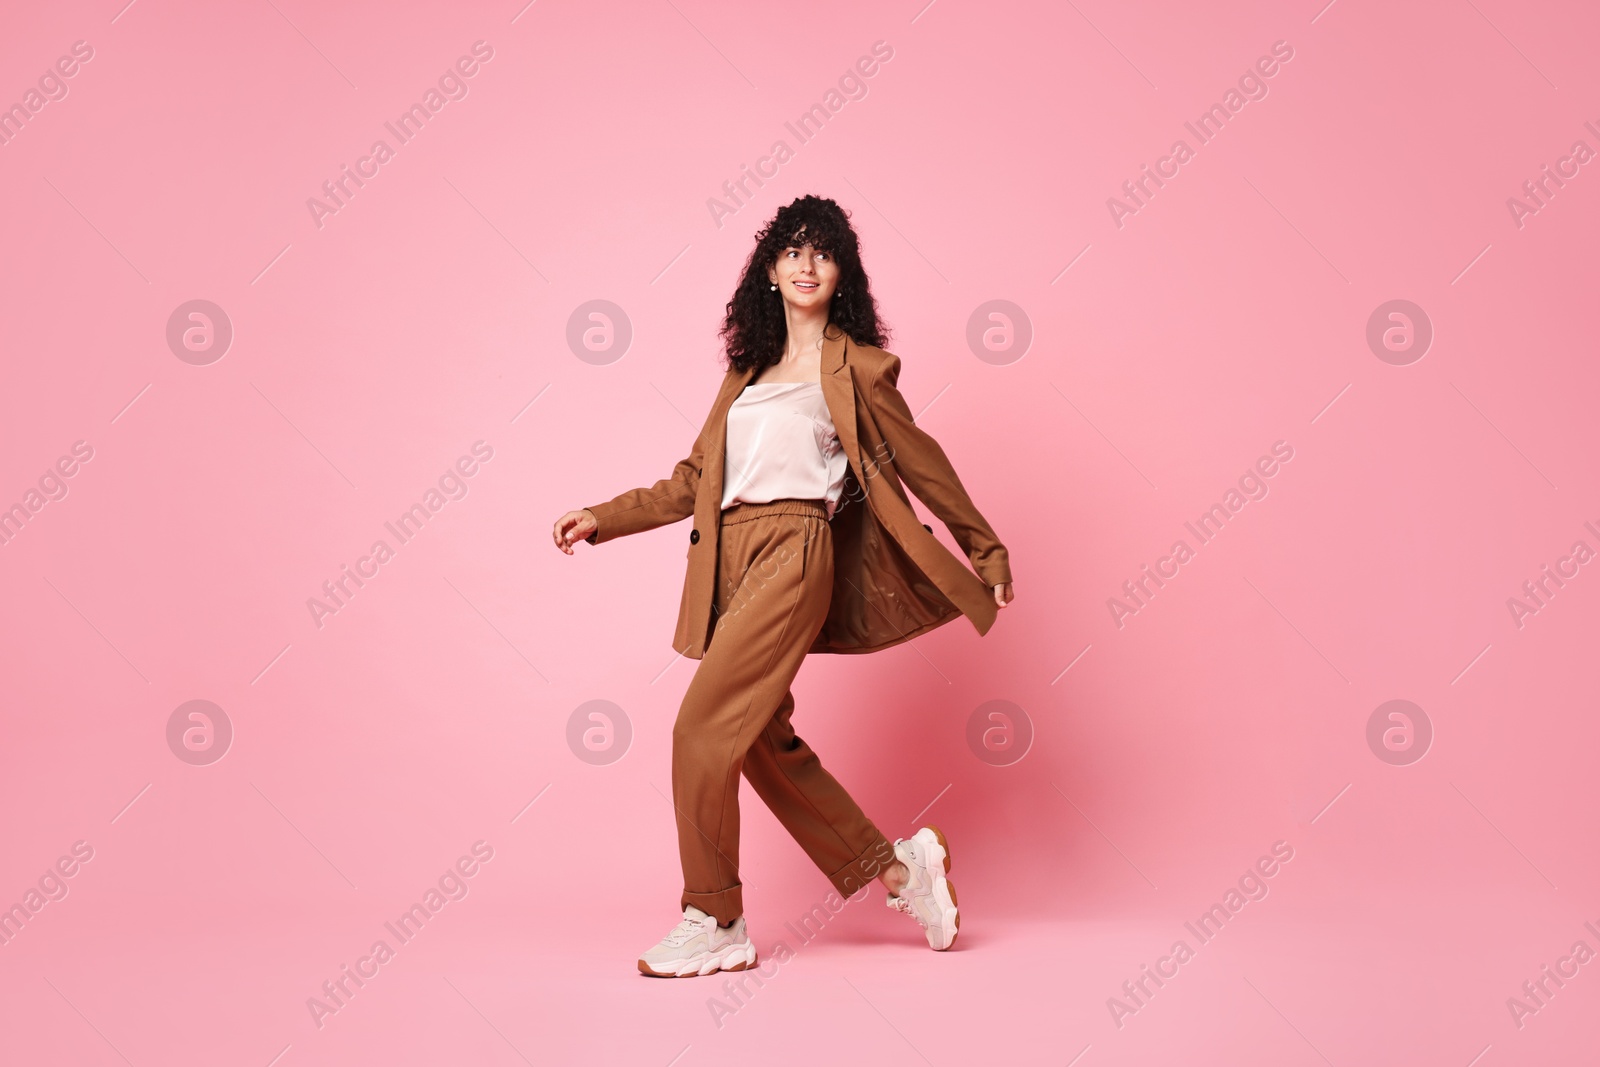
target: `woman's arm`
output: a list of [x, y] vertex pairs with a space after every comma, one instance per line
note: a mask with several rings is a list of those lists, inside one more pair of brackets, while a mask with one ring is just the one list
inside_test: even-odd
[[703, 434], [690, 456], [677, 463], [671, 476], [656, 482], [653, 486], [627, 491], [604, 503], [590, 506], [586, 509], [596, 518], [598, 528], [585, 539], [593, 545], [622, 536], [642, 532], [680, 520], [693, 514], [703, 458]]
[[896, 385], [901, 364], [899, 357], [885, 352], [887, 358], [869, 389], [870, 406], [892, 454], [888, 461], [909, 489], [946, 525], [971, 562], [976, 572], [990, 587], [1012, 582], [1007, 550], [971, 500], [939, 443], [916, 425], [912, 413]]

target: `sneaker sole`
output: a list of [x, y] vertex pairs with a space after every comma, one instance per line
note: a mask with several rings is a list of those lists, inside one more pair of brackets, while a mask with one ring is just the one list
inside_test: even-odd
[[706, 976], [721, 971], [741, 971], [756, 965], [757, 956], [753, 944], [738, 949], [726, 950], [697, 963], [685, 960], [682, 971], [656, 971], [642, 957], [638, 961], [639, 972], [648, 976], [666, 978], [676, 978]]
[[926, 828], [933, 832], [943, 853], [943, 868], [946, 875], [949, 871], [951, 864], [950, 850], [946, 837], [936, 825], [930, 824], [925, 824]]
[[[960, 912], [954, 884], [946, 877], [943, 882], [950, 896], [950, 906], [954, 913], [954, 928], [947, 943], [942, 947], [930, 944], [937, 951], [945, 951], [954, 944], [959, 934]], [[951, 866], [950, 850], [946, 837], [938, 827], [932, 824], [926, 824], [928, 829], [932, 830], [943, 853], [943, 869], [947, 876]]]

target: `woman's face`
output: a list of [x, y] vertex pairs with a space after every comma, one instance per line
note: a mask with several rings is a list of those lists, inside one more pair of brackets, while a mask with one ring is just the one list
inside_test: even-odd
[[769, 281], [778, 285], [778, 291], [787, 303], [798, 308], [827, 308], [836, 290], [839, 276], [839, 269], [832, 254], [814, 249], [810, 244], [786, 247], [769, 270]]

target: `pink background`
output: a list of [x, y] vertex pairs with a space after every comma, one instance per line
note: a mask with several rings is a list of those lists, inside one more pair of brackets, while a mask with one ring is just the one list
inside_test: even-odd
[[[1506, 602], [1600, 523], [1593, 322], [1600, 183], [1592, 161], [1519, 228], [1506, 202], [1600, 124], [1593, 7], [1576, 2], [968, 4], [361, 4], [99, 1], [9, 10], [0, 50], [0, 103], [16, 101], [80, 39], [94, 54], [0, 151], [6, 211], [0, 505], [18, 503], [78, 440], [94, 454], [0, 551], [5, 731], [0, 905], [20, 901], [78, 840], [94, 854], [0, 951], [0, 1059], [59, 1064], [973, 1063], [1064, 1064], [1555, 1064], [1595, 1059], [1600, 963], [1591, 961], [1519, 1028], [1506, 1002], [1600, 925], [1594, 664], [1600, 584], [1592, 562], [1519, 628]], [[892, 838], [932, 819], [950, 835], [965, 923], [955, 951], [935, 956], [875, 890], [802, 942], [785, 927], [827, 897], [828, 884], [747, 789], [743, 854], [751, 931], [762, 954], [795, 953], [733, 1016], [713, 1017], [722, 982], [644, 980], [633, 959], [674, 924], [679, 872], [668, 800], [670, 725], [694, 666], [670, 650], [688, 524], [561, 556], [547, 532], [558, 515], [665, 476], [689, 448], [721, 374], [715, 329], [757, 227], [802, 193], [832, 196], [853, 213], [910, 401], [1010, 550], [1018, 596], [985, 639], [963, 620], [879, 656], [812, 658], [798, 680], [796, 725]], [[454, 900], [319, 1029], [306, 1004], [478, 840], [494, 850]], [[1123, 627], [1106, 606], [1279, 440], [1294, 458]], [[305, 605], [480, 440], [493, 458], [320, 629]], [[494, 50], [465, 86], [320, 229], [306, 205], [480, 39]], [[1435, 736], [1422, 760], [1391, 766], [1367, 746], [1367, 720], [1392, 698], [1423, 708]], [[223, 358], [193, 366], [167, 346], [168, 317], [195, 298], [221, 306], [235, 334]], [[634, 736], [619, 761], [591, 766], [567, 746], [568, 717], [591, 699], [623, 708]], [[235, 731], [222, 760], [191, 766], [167, 745], [168, 720], [188, 700], [213, 701]], [[1375, 308], [1401, 298], [1425, 310], [1433, 345], [1405, 366], [1379, 360], [1365, 338]], [[1184, 929], [1279, 840], [1295, 854], [1210, 945]], [[1013, 701], [1035, 731], [1022, 760], [991, 766], [965, 740], [974, 708]], [[1278, 42], [1294, 52], [1212, 143], [1184, 129]], [[785, 129], [880, 40], [894, 53], [808, 144]], [[997, 298], [1023, 309], [1032, 346], [980, 360], [965, 339], [973, 312]], [[624, 309], [628, 349], [580, 358], [566, 342], [569, 317], [602, 298]], [[1120, 228], [1106, 202], [1182, 137], [1196, 155]], [[1106, 1002], [1183, 937], [1196, 955], [1119, 1027]], [[706, 203], [782, 137], [795, 154], [719, 228]]]

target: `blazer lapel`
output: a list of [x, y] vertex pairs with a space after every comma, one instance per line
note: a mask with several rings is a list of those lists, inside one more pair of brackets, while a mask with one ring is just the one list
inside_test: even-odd
[[821, 359], [821, 382], [823, 394], [839, 440], [859, 484], [866, 486], [866, 478], [858, 453], [855, 387], [850, 369], [844, 358], [847, 345], [846, 334], [831, 322], [825, 331]]
[[711, 439], [707, 442], [696, 501], [695, 526], [702, 530], [702, 537], [715, 532], [719, 524], [713, 520], [719, 518], [720, 503], [724, 488], [727, 412], [753, 375], [753, 368], [740, 371], [730, 370], [726, 376], [723, 389], [711, 418]]

